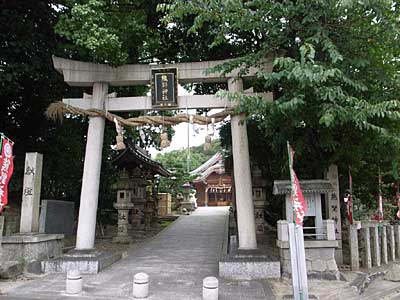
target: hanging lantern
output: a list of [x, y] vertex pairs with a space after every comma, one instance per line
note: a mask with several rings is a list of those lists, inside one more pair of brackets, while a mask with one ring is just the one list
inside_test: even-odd
[[126, 145], [124, 143], [124, 139], [123, 135], [125, 131], [124, 130], [120, 125], [119, 121], [115, 118], [114, 117], [114, 121], [117, 134], [116, 139], [116, 146], [115, 144], [112, 148], [116, 150], [122, 150], [126, 149]]
[[170, 146], [170, 142], [168, 138], [168, 133], [165, 131], [163, 131], [160, 136], [161, 143], [160, 144], [160, 148], [162, 149], [166, 148]]
[[211, 131], [210, 136], [213, 136], [215, 132], [215, 118], [211, 118]]
[[126, 149], [126, 145], [124, 144], [123, 139], [124, 139], [122, 135], [117, 135], [116, 138], [116, 150], [122, 150]]

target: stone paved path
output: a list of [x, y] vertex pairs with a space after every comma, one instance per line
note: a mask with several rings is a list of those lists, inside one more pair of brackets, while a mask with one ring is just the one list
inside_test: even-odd
[[[80, 296], [68, 296], [64, 295], [65, 285], [65, 274], [51, 274], [30, 282], [23, 286], [10, 291], [8, 295], [0, 296], [0, 299], [102, 299], [132, 299], [132, 280], [135, 273], [144, 272], [149, 274], [151, 282], [149, 300], [157, 299], [164, 300], [193, 300], [201, 299], [203, 278], [207, 276], [218, 276], [218, 263], [224, 242], [225, 232], [228, 220], [228, 207], [200, 207], [191, 216], [183, 216], [153, 238], [139, 247], [133, 247], [128, 250], [128, 256], [97, 275], [84, 275], [84, 290]], [[220, 299], [232, 300], [273, 299], [265, 294], [267, 290], [265, 283], [255, 281], [228, 281], [220, 280]]]

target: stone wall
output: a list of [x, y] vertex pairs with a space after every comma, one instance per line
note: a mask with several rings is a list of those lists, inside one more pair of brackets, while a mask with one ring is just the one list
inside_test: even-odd
[[28, 262], [34, 260], [40, 260], [58, 257], [62, 255], [63, 243], [64, 234], [38, 234], [30, 236], [26, 235], [3, 236], [2, 245], [2, 261], [20, 261], [22, 260]]
[[[338, 246], [338, 242], [335, 238], [335, 231], [334, 222], [331, 220], [324, 220], [324, 240], [304, 240], [306, 264], [307, 273], [309, 278], [331, 280], [340, 280], [340, 275], [335, 258], [335, 251]], [[279, 249], [282, 276], [291, 277], [292, 272], [291, 269], [291, 262], [289, 244], [288, 222], [285, 220], [281, 220], [277, 222], [277, 231], [278, 235], [277, 240], [277, 246]]]
[[[306, 263], [307, 273], [309, 277], [314, 279], [335, 280], [339, 280], [339, 271], [336, 263], [335, 256], [335, 248], [306, 248], [305, 254], [306, 256]], [[290, 250], [288, 249], [280, 249], [280, 254], [281, 268], [282, 276], [287, 277], [291, 277], [292, 271], [291, 273]]]
[[9, 214], [5, 213], [5, 217], [4, 230], [3, 235], [5, 236], [9, 236], [19, 232], [20, 222], [20, 217], [19, 215]]

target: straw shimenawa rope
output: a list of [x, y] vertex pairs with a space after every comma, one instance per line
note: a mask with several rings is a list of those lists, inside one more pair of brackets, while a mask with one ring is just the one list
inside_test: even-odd
[[122, 126], [133, 127], [147, 125], [175, 125], [184, 122], [194, 121], [192, 122], [201, 125], [207, 125], [214, 119], [215, 122], [220, 122], [230, 115], [235, 114], [234, 108], [228, 108], [221, 112], [211, 115], [207, 117], [199, 115], [179, 114], [171, 117], [169, 116], [140, 116], [138, 117], [125, 119], [117, 115], [102, 110], [94, 109], [90, 109], [86, 110], [78, 108], [65, 104], [62, 102], [56, 102], [51, 104], [47, 109], [46, 114], [49, 119], [62, 121], [64, 116], [66, 113], [91, 117], [96, 117], [101, 116], [113, 122], [114, 118], [118, 120]]

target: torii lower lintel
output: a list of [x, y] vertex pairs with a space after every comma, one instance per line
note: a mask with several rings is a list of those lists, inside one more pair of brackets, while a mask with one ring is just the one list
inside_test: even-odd
[[[192, 95], [178, 96], [178, 107], [172, 107], [156, 108], [152, 107], [152, 101], [150, 96], [124, 97], [117, 97], [113, 96], [107, 96], [105, 100], [105, 110], [112, 112], [127, 112], [131, 111], [162, 110], [174, 110], [206, 108], [210, 109], [227, 108], [232, 107], [232, 102], [226, 97], [222, 98], [215, 95]], [[63, 99], [63, 103], [75, 107], [82, 109], [88, 109], [93, 108], [92, 101], [92, 97], [86, 94], [84, 98], [71, 98]], [[264, 93], [260, 94], [252, 93], [246, 93], [250, 96], [255, 95], [260, 95], [267, 101], [272, 101], [272, 93]]]

